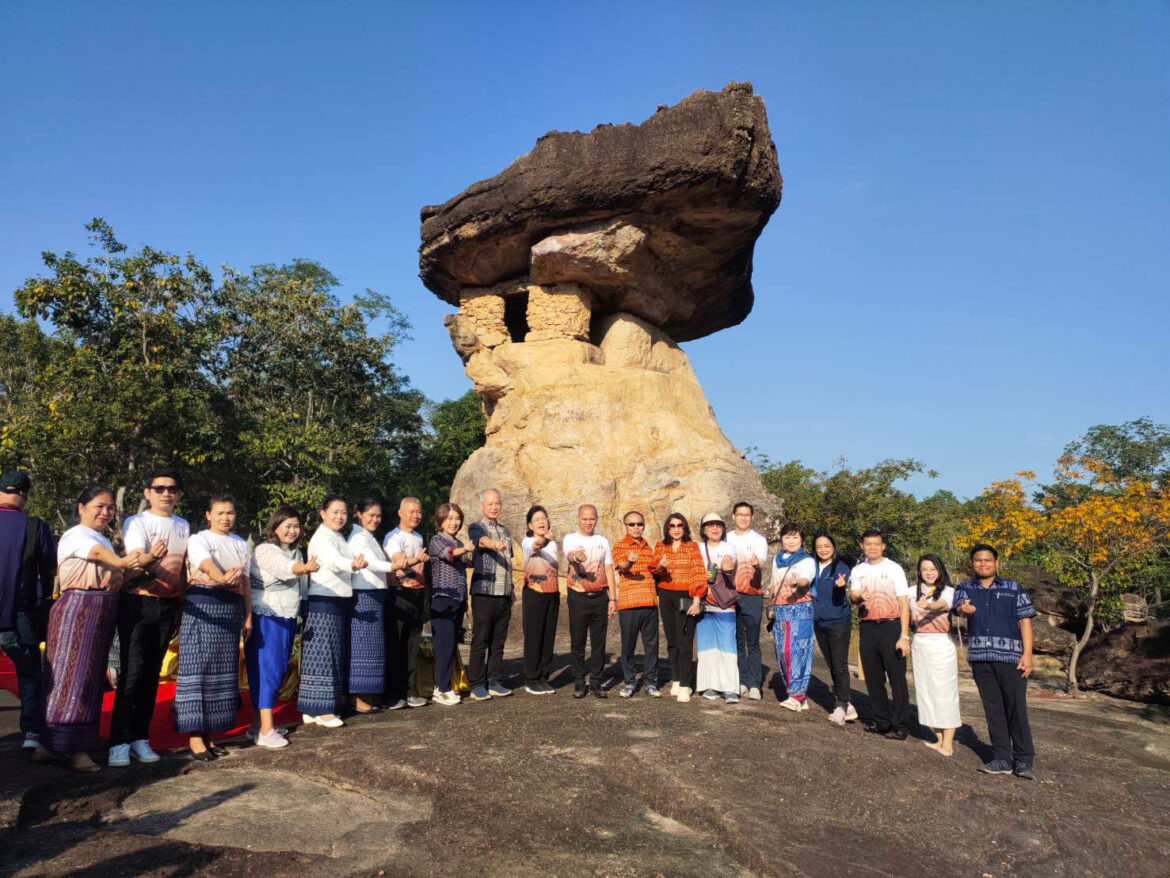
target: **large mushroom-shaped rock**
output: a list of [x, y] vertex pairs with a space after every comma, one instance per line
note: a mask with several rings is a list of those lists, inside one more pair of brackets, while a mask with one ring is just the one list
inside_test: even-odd
[[677, 342], [697, 338], [743, 321], [753, 305], [751, 271], [754, 242], [780, 201], [782, 181], [762, 99], [755, 95], [750, 84], [730, 84], [720, 92], [699, 91], [670, 108], [661, 108], [642, 124], [601, 125], [589, 133], [549, 132], [531, 150], [493, 178], [475, 184], [442, 205], [422, 209], [421, 277], [430, 290], [457, 306], [468, 288], [486, 288], [513, 279], [529, 279], [542, 284], [577, 282], [588, 286], [596, 297], [595, 311], [632, 313], [658, 326]]
[[530, 503], [547, 507], [557, 534], [573, 527], [577, 505], [591, 502], [599, 508], [599, 531], [617, 537], [620, 517], [629, 508], [643, 511], [652, 537], [670, 512], [681, 511], [697, 524], [698, 516], [745, 499], [759, 509], [758, 528], [774, 538], [782, 504], [765, 490], [755, 469], [722, 433], [678, 339], [696, 338], [741, 321], [752, 308], [751, 264], [754, 242], [779, 201], [781, 180], [762, 102], [747, 85], [730, 85], [720, 93], [698, 92], [638, 125], [601, 126], [588, 134], [552, 133], [498, 176], [473, 185], [444, 205], [423, 210], [421, 277], [434, 292], [460, 309], [445, 319], [455, 348], [485, 405], [487, 442], [462, 465], [451, 495], [474, 516], [477, 491], [494, 486], [504, 495], [504, 520], [518, 535]]

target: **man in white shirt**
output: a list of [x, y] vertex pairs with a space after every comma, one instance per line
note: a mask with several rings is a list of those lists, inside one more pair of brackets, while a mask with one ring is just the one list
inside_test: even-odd
[[588, 664], [590, 689], [597, 698], [608, 697], [601, 684], [601, 676], [605, 662], [605, 650], [608, 619], [616, 612], [617, 604], [611, 544], [604, 536], [595, 533], [598, 512], [592, 504], [584, 504], [578, 508], [578, 531], [565, 536], [562, 545], [568, 565], [567, 579], [568, 583], [567, 599], [569, 614], [574, 697], [580, 698], [586, 695], [586, 674], [585, 649], [587, 636], [591, 644], [590, 660]]
[[754, 700], [761, 700], [762, 668], [759, 641], [763, 612], [762, 572], [767, 563], [768, 547], [766, 539], [753, 529], [754, 509], [750, 503], [742, 501], [735, 504], [732, 514], [734, 529], [725, 538], [736, 551], [737, 561], [735, 584], [739, 596], [736, 606], [738, 664], [740, 681], [740, 694]]
[[387, 535], [382, 547], [392, 566], [388, 579], [389, 591], [386, 618], [386, 649], [387, 657], [386, 702], [390, 709], [426, 706], [428, 701], [414, 693], [417, 671], [417, 660], [424, 620], [424, 565], [428, 559], [422, 536], [416, 531], [422, 520], [421, 502], [416, 497], [404, 497], [398, 509], [399, 525]]
[[[863, 534], [861, 545], [866, 560], [852, 569], [849, 580], [851, 601], [859, 606], [860, 626], [859, 641], [861, 662], [873, 713], [873, 721], [865, 727], [867, 732], [884, 735], [893, 740], [905, 740], [908, 735], [909, 694], [906, 678], [906, 657], [910, 649], [909, 630], [910, 620], [909, 589], [905, 573], [897, 563], [884, 557], [887, 542], [879, 531], [870, 529]], [[886, 690], [887, 677], [893, 700], [892, 708]]]
[[149, 727], [154, 710], [161, 667], [175, 627], [186, 584], [185, 561], [190, 532], [189, 522], [173, 513], [183, 492], [179, 474], [166, 468], [153, 471], [146, 481], [143, 495], [149, 506], [145, 511], [129, 517], [123, 522], [123, 542], [127, 552], [138, 551], [152, 556], [153, 560], [134, 580], [124, 583], [119, 604], [118, 628], [120, 665], [110, 727], [108, 764], [113, 767], [129, 766], [131, 756], [141, 762], [156, 762], [160, 758], [149, 746]]

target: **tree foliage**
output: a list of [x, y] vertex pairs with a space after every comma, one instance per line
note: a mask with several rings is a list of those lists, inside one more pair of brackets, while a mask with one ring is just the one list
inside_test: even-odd
[[63, 524], [71, 512], [69, 500], [86, 484], [104, 483], [127, 493], [127, 506], [135, 506], [144, 470], [166, 464], [185, 474], [188, 514], [209, 493], [228, 490], [238, 496], [244, 521], [256, 530], [270, 509], [282, 501], [313, 511], [327, 490], [392, 498], [408, 490], [443, 499], [462, 457], [483, 442], [482, 414], [470, 415], [463, 400], [435, 405], [436, 427], [425, 425], [426, 401], [395, 368], [391, 357], [408, 329], [406, 319], [385, 297], [370, 290], [346, 304], [336, 297], [337, 279], [319, 264], [301, 260], [282, 266], [262, 265], [243, 272], [225, 266], [219, 282], [199, 260], [144, 247], [131, 255], [102, 219], [86, 226], [96, 253], [84, 260], [73, 253], [42, 253], [47, 275], [28, 279], [15, 293], [18, 316], [0, 316], [8, 346], [0, 354], [0, 467], [21, 466], [34, 475], [33, 510]]
[[1131, 476], [1119, 477], [1109, 463], [1091, 456], [1068, 452], [1058, 460], [1053, 491], [1040, 491], [1040, 504], [1029, 502], [1025, 483], [1036, 480], [1033, 472], [1021, 472], [1014, 478], [994, 483], [984, 494], [982, 510], [968, 518], [959, 544], [966, 549], [978, 542], [991, 542], [1007, 557], [1022, 549], [1037, 547], [1047, 570], [1057, 575], [1064, 585], [1081, 589], [1086, 594], [1086, 625], [1073, 650], [1068, 669], [1068, 691], [1077, 692], [1077, 659], [1092, 634], [1099, 603], [1125, 586], [1130, 575], [1163, 548], [1170, 534], [1170, 495], [1148, 480]]

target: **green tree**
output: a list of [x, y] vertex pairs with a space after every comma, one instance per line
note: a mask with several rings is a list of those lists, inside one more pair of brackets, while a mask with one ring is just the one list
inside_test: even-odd
[[427, 417], [428, 427], [417, 439], [406, 453], [403, 469], [404, 492], [419, 497], [425, 509], [432, 510], [450, 499], [450, 489], [459, 467], [485, 440], [485, 420], [481, 397], [473, 390], [469, 390], [462, 397], [441, 402], [428, 407]]
[[[17, 415], [5, 423], [4, 457], [31, 465], [39, 476], [38, 503], [49, 495], [62, 513], [69, 511], [69, 498], [87, 483], [102, 482], [121, 489], [136, 482], [144, 468], [162, 463], [188, 468], [222, 459], [224, 453], [223, 400], [207, 371], [216, 339], [212, 274], [191, 256], [182, 257], [146, 247], [130, 257], [104, 220], [96, 219], [86, 226], [98, 254], [82, 262], [73, 252], [41, 254], [51, 276], [30, 278], [15, 293], [17, 309], [29, 322], [20, 328], [21, 348], [33, 357], [19, 371], [22, 376], [6, 383], [4, 405]], [[51, 338], [37, 340], [34, 320], [45, 320], [55, 329]]]

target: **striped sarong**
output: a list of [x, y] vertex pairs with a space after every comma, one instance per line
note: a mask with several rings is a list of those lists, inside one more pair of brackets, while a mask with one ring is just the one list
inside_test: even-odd
[[67, 589], [53, 605], [49, 617], [42, 681], [44, 695], [45, 721], [41, 743], [50, 750], [61, 753], [88, 751], [97, 745], [107, 661], [116, 623], [119, 600], [119, 593], [95, 590]]
[[297, 708], [301, 713], [311, 716], [338, 714], [342, 708], [348, 675], [349, 617], [352, 598], [344, 597], [310, 596], [307, 600], [305, 621], [302, 636], [300, 679]]
[[387, 591], [380, 589], [355, 589], [350, 613], [348, 691], [357, 694], [380, 694], [384, 691], [385, 675], [385, 607]]
[[707, 606], [700, 617], [696, 630], [696, 646], [698, 654], [696, 691], [714, 690], [718, 692], [738, 694], [739, 684], [736, 628], [736, 616], [734, 610], [720, 611]]
[[810, 601], [793, 604], [785, 604], [774, 607], [775, 621], [773, 632], [776, 654], [788, 696], [797, 701], [804, 701], [810, 681], [814, 644], [814, 604]]
[[179, 636], [178, 668], [174, 701], [176, 731], [195, 735], [225, 730], [234, 727], [239, 700], [239, 644], [244, 618], [244, 601], [242, 595], [220, 588], [190, 586], [185, 599]]

